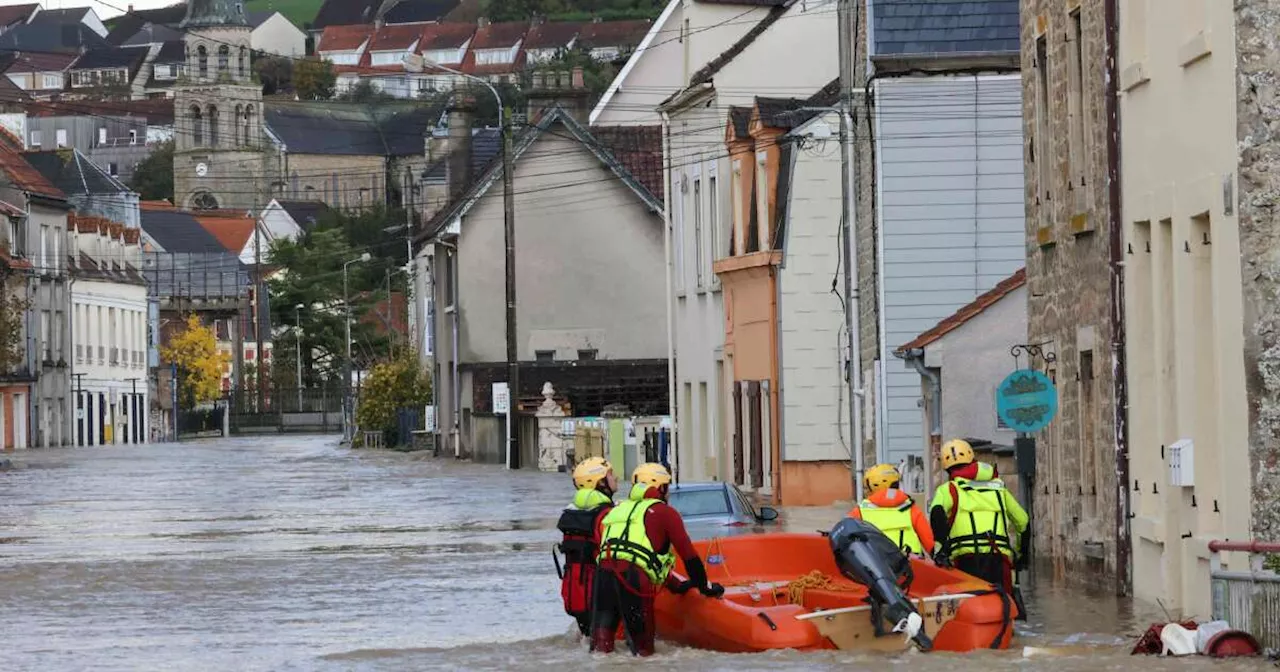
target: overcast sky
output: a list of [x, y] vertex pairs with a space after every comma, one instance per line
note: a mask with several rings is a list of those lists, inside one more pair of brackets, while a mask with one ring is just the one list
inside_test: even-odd
[[[148, 9], [162, 7], [174, 4], [180, 0], [43, 0], [39, 3], [45, 8], [50, 9], [68, 8], [90, 6], [103, 20], [123, 13], [130, 4], [136, 9]], [[0, 0], [0, 6], [27, 4], [32, 0]]]

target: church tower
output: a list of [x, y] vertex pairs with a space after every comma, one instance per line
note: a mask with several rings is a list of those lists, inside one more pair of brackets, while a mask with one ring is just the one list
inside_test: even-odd
[[262, 91], [250, 66], [250, 30], [241, 0], [189, 0], [185, 17], [180, 26], [185, 32], [186, 68], [174, 92], [175, 132], [174, 172], [175, 206], [194, 209], [222, 208], [244, 210], [262, 207], [269, 192], [264, 145]]

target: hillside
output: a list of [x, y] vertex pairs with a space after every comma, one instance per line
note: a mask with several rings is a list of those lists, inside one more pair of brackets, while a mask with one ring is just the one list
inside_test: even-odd
[[246, 11], [253, 12], [271, 10], [275, 10], [280, 12], [298, 27], [305, 29], [310, 24], [317, 14], [324, 0], [248, 0], [245, 4]]

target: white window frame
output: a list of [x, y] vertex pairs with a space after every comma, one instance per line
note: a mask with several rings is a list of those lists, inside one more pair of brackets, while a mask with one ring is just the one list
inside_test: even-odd
[[704, 259], [706, 255], [705, 242], [705, 231], [702, 213], [702, 203], [703, 197], [701, 167], [695, 164], [692, 168], [692, 189], [694, 226], [693, 235], [694, 239], [695, 285], [697, 290], [702, 291], [706, 285], [705, 269], [706, 265]]
[[56, 148], [66, 148], [68, 145], [68, 137], [66, 129], [56, 129], [55, 135], [56, 143]]
[[108, 129], [105, 127], [100, 127], [98, 130], [98, 145], [103, 146], [107, 145], [108, 141]]
[[677, 195], [675, 210], [672, 223], [674, 284], [677, 295], [683, 295], [685, 288], [685, 265], [684, 258], [685, 242], [684, 238], [685, 190], [685, 184], [686, 176], [683, 170], [675, 174], [677, 178], [674, 190]]
[[63, 80], [62, 75], [57, 73], [53, 74], [41, 74], [41, 89], [59, 89], [63, 88]]
[[29, 143], [32, 148], [42, 148], [42, 130], [32, 130], [30, 134], [31, 138]]
[[708, 258], [709, 284], [712, 289], [720, 289], [720, 280], [714, 272], [714, 262], [721, 256], [721, 226], [718, 169], [717, 161], [711, 160], [707, 171], [708, 183], [708, 215], [707, 222], [709, 234], [709, 253]]

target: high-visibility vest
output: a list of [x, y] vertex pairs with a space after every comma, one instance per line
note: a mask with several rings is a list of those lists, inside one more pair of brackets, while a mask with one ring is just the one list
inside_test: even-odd
[[1009, 533], [1009, 522], [1004, 500], [1009, 494], [1001, 480], [979, 481], [957, 478], [952, 481], [956, 491], [955, 512], [949, 535], [950, 556], [954, 557], [974, 553], [1001, 553], [1007, 555], [1011, 560], [1015, 558], [1015, 553]]
[[862, 500], [859, 505], [860, 513], [863, 520], [875, 526], [907, 553], [924, 554], [923, 545], [914, 528], [912, 516], [913, 501], [909, 498], [899, 506], [881, 507], [866, 499]]
[[615, 559], [630, 562], [643, 570], [655, 586], [662, 586], [675, 561], [675, 554], [670, 550], [664, 554], [657, 553], [647, 535], [644, 518], [648, 509], [661, 501], [656, 499], [645, 499], [638, 501], [631, 500], [614, 507], [605, 516], [602, 522], [602, 534], [598, 560]]

